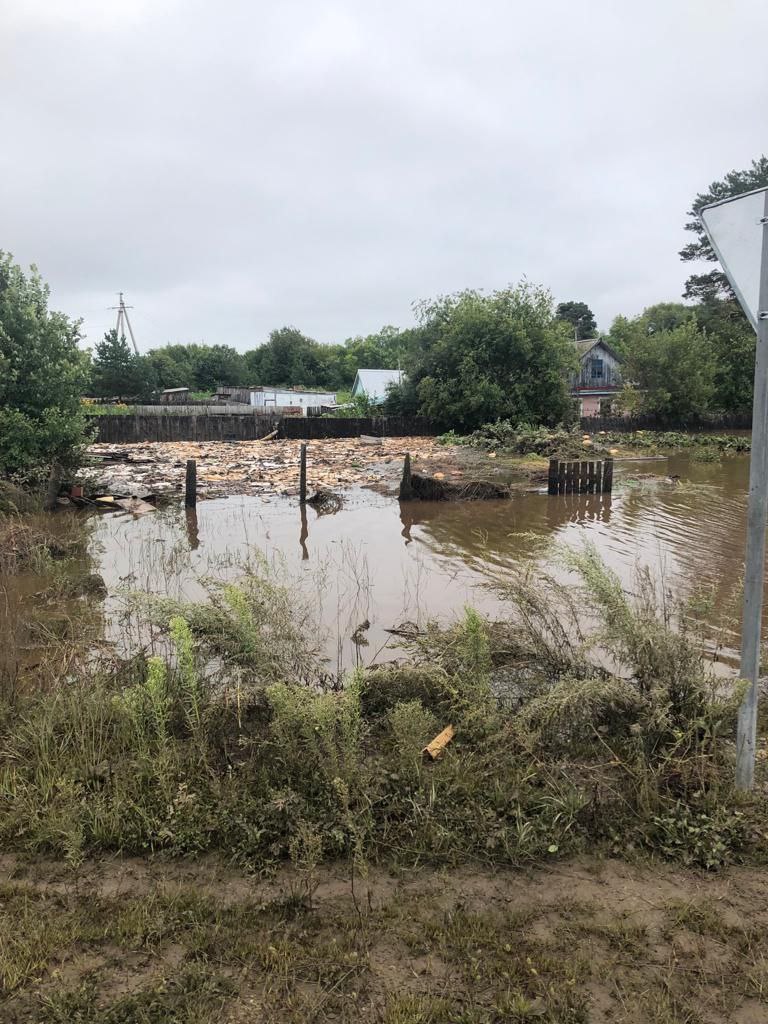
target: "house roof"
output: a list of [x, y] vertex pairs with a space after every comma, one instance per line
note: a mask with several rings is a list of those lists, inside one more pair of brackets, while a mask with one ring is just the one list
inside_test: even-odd
[[358, 369], [353, 387], [353, 392], [359, 387], [370, 400], [382, 400], [386, 398], [388, 386], [401, 383], [403, 374], [401, 370], [381, 369]]
[[575, 342], [580, 359], [582, 359], [598, 346], [602, 346], [611, 356], [619, 362], [623, 361], [622, 357], [602, 338], [594, 338], [581, 340]]

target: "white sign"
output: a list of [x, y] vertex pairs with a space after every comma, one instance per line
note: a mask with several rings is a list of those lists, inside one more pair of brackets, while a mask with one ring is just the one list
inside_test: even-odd
[[710, 242], [730, 283], [753, 327], [757, 330], [764, 219], [768, 214], [768, 187], [734, 197], [702, 208], [699, 215]]

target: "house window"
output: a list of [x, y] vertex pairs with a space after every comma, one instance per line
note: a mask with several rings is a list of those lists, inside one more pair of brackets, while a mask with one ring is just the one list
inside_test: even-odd
[[591, 375], [592, 379], [602, 379], [604, 374], [603, 359], [593, 358], [591, 361]]

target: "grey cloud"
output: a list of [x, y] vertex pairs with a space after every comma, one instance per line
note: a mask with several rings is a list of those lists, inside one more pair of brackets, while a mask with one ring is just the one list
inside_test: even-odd
[[292, 322], [324, 342], [410, 320], [412, 300], [467, 286], [493, 288], [526, 275], [564, 298], [585, 299], [606, 329], [617, 312], [633, 314], [650, 302], [678, 298], [687, 270], [677, 258], [686, 210], [694, 194], [730, 168], [743, 166], [765, 149], [764, 116], [768, 71], [763, 51], [768, 15], [762, 0], [649, 2], [637, 8], [613, 2], [405, 2], [265, 3], [114, 0], [0, 0], [0, 247], [41, 268], [59, 308], [84, 317], [91, 344], [109, 324], [116, 290], [125, 289], [142, 347], [201, 338], [245, 348], [264, 340], [270, 328]]

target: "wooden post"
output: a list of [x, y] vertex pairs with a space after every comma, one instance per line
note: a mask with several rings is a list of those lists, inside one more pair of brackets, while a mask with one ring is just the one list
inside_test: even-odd
[[595, 489], [595, 464], [592, 460], [588, 464], [588, 486], [587, 488], [589, 494], [594, 493]]
[[585, 461], [581, 461], [579, 468], [579, 486], [578, 490], [580, 494], [587, 493], [588, 481], [588, 463]]
[[606, 459], [604, 464], [603, 481], [603, 493], [611, 493], [612, 489], [613, 469], [613, 458], [609, 459]]
[[56, 506], [61, 484], [61, 468], [58, 461], [54, 461], [51, 468], [46, 494], [45, 505], [45, 509], [49, 511], [53, 510]]
[[565, 485], [566, 463], [560, 461], [558, 467], [558, 494], [565, 494]]
[[566, 479], [566, 494], [572, 494], [574, 491], [574, 485], [576, 477], [576, 462], [570, 461], [567, 466]]
[[307, 489], [306, 482], [306, 472], [307, 444], [302, 442], [300, 450], [300, 478], [299, 482], [300, 502], [302, 505], [306, 503], [306, 493]]
[[558, 459], [552, 458], [549, 463], [548, 486], [548, 495], [556, 495], [558, 492]]
[[400, 485], [399, 496], [400, 501], [413, 500], [413, 491], [411, 479], [411, 463], [410, 454], [406, 453], [404, 461], [403, 472]]
[[602, 462], [599, 461], [595, 463], [595, 493], [602, 493]]
[[185, 495], [185, 508], [195, 508], [197, 498], [196, 475], [196, 460], [188, 460], [186, 464]]

